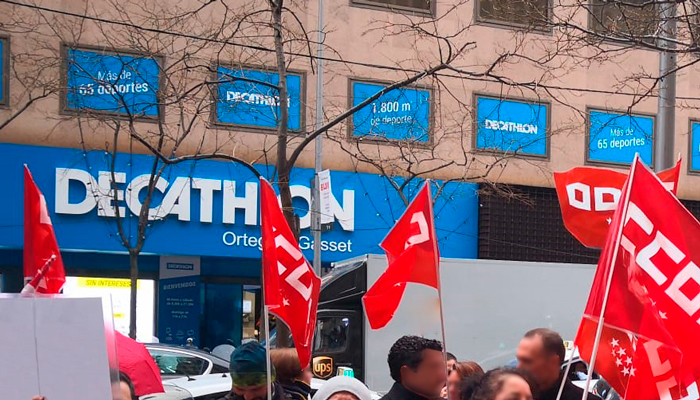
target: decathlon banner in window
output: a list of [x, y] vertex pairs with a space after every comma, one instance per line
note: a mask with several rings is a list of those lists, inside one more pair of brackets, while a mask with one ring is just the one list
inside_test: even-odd
[[154, 58], [125, 54], [110, 53], [99, 51], [65, 48], [66, 77], [65, 104], [64, 108], [68, 111], [93, 112], [139, 117], [158, 117], [158, 112], [157, 92], [159, 87], [159, 61]]
[[540, 103], [514, 100], [508, 100], [483, 96], [476, 96], [476, 117], [477, 121], [476, 148], [480, 149], [539, 156], [548, 156], [547, 143], [548, 105]]
[[589, 142], [587, 160], [593, 162], [624, 164], [629, 164], [633, 161], [635, 154], [639, 153], [642, 160], [648, 165], [652, 164], [654, 125], [654, 117], [593, 110], [588, 111]]
[[700, 122], [694, 120], [691, 124], [689, 157], [690, 169], [691, 172], [696, 172], [700, 173]]
[[[248, 127], [267, 128], [273, 129], [277, 127], [280, 117], [279, 77], [277, 73], [267, 71], [247, 69], [232, 69], [220, 66], [217, 68], [218, 84], [215, 119], [217, 123]], [[289, 130], [300, 130], [304, 122], [302, 105], [303, 91], [303, 76], [295, 73], [288, 73], [286, 79], [288, 95], [287, 96], [289, 116], [287, 125]]]
[[[408, 140], [420, 142], [430, 142], [431, 100], [431, 90], [418, 88], [400, 88], [389, 91], [370, 104], [362, 108], [352, 116], [351, 135], [357, 138], [364, 138], [398, 140]], [[351, 98], [353, 108], [386, 87], [385, 85], [365, 82], [353, 81]]]

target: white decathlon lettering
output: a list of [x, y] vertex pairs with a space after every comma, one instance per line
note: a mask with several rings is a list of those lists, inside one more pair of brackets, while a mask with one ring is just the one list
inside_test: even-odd
[[[91, 175], [86, 171], [77, 169], [61, 168], [56, 168], [55, 183], [56, 181], [55, 212], [59, 214], [85, 214], [93, 210], [97, 203], [97, 197], [94, 193], [96, 189], [97, 183]], [[85, 191], [85, 197], [77, 203], [70, 203], [70, 190], [71, 182], [79, 182], [83, 187]]]
[[412, 215], [411, 220], [411, 224], [418, 224], [419, 232], [415, 235], [408, 238], [405, 244], [405, 250], [410, 246], [415, 245], [426, 242], [431, 239], [430, 238], [429, 230], [426, 218], [423, 212], [417, 212]]

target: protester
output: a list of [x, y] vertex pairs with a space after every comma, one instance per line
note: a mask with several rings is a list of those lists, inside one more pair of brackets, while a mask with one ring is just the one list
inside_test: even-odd
[[460, 399], [461, 388], [463, 380], [476, 374], [483, 374], [484, 372], [477, 362], [470, 361], [465, 362], [457, 362], [451, 370], [449, 370], [449, 374], [447, 380], [447, 395], [449, 400], [456, 400]]
[[287, 394], [294, 400], [309, 400], [311, 389], [310, 387], [312, 375], [309, 365], [302, 369], [296, 350], [292, 348], [272, 349], [269, 356], [276, 371], [277, 380]]
[[446, 382], [446, 367], [441, 342], [414, 336], [403, 336], [392, 345], [388, 357], [388, 362], [391, 376], [395, 382], [389, 392], [381, 400], [421, 400], [438, 398]]
[[[231, 392], [219, 400], [266, 400], [268, 392], [267, 387], [267, 360], [265, 348], [258, 342], [252, 341], [241, 345], [232, 352], [230, 360], [230, 374], [232, 381], [232, 388]], [[271, 400], [291, 400], [276, 380], [276, 373], [273, 365], [271, 366], [272, 388]]]
[[345, 376], [336, 376], [325, 382], [313, 397], [313, 400], [372, 400], [371, 392], [362, 382], [354, 378]]
[[446, 352], [447, 364], [447, 369], [448, 371], [452, 371], [453, 370], [456, 363], [458, 362], [456, 357], [453, 353], [449, 352]]
[[119, 377], [119, 381], [121, 397], [121, 400], [138, 400], [136, 394], [134, 386], [132, 381], [128, 375], [120, 370]]
[[485, 373], [478, 373], [471, 376], [464, 381], [461, 393], [461, 400], [532, 400], [534, 392], [529, 376], [523, 371], [515, 369], [505, 368], [498, 368]]
[[[559, 334], [549, 329], [543, 328], [537, 328], [526, 333], [519, 345], [517, 350], [518, 368], [525, 370], [531, 374], [540, 391], [539, 400], [556, 400], [563, 379], [564, 385], [561, 400], [581, 400], [584, 390], [576, 386], [564, 375], [561, 367], [565, 359], [565, 348], [563, 340]], [[590, 394], [588, 398], [592, 400], [602, 400], [597, 396]]]

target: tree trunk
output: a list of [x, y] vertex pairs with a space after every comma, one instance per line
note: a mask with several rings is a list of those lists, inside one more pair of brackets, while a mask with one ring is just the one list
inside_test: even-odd
[[138, 272], [138, 253], [134, 250], [129, 250], [130, 272], [130, 277], [131, 281], [130, 290], [130, 312], [129, 335], [132, 339], [136, 339], [136, 326], [137, 294]]

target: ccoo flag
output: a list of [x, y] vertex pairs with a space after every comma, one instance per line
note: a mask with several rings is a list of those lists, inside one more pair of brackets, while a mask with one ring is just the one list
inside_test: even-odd
[[274, 190], [268, 181], [261, 178], [261, 216], [262, 220], [264, 300], [269, 311], [284, 321], [289, 326], [302, 368], [306, 367], [310, 361], [314, 330], [316, 325], [316, 317], [321, 281], [302, 254], [297, 241], [284, 217]]
[[439, 254], [437, 240], [434, 227], [430, 182], [426, 181], [422, 188], [381, 244], [386, 253], [388, 261], [388, 266], [386, 270], [362, 298], [366, 314], [372, 329], [379, 329], [387, 325], [393, 317], [399, 305], [408, 282], [419, 283], [438, 289], [439, 281], [438, 266]]
[[44, 196], [35, 183], [29, 170], [25, 164], [24, 171], [24, 246], [23, 259], [25, 280], [33, 287], [32, 291], [48, 294], [58, 294], [66, 281], [64, 267]]
[[622, 192], [620, 204], [615, 212], [600, 259], [587, 305], [576, 339], [582, 358], [590, 363], [595, 345], [596, 331], [601, 323], [601, 334], [594, 367], [625, 400], [657, 400], [698, 399], [697, 381], [700, 373], [700, 224], [660, 180], [637, 159], [634, 163], [626, 185]]

